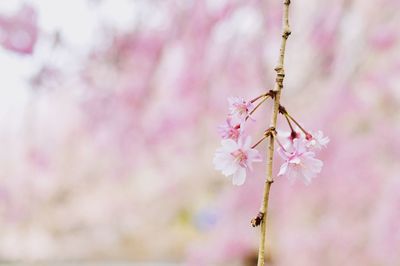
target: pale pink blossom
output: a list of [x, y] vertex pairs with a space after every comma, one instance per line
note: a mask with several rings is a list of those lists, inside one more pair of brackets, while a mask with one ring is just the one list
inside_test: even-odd
[[330, 140], [327, 136], [324, 136], [323, 132], [319, 130], [315, 133], [311, 134], [308, 134], [306, 137], [306, 146], [309, 148], [321, 149], [326, 147]]
[[213, 162], [216, 169], [222, 172], [223, 175], [228, 176], [232, 176], [232, 183], [235, 185], [241, 185], [245, 182], [247, 169], [252, 170], [252, 162], [261, 162], [261, 157], [258, 151], [251, 148], [251, 137], [245, 138], [247, 139], [239, 138], [238, 142], [231, 139], [225, 139], [221, 141], [222, 148], [217, 149], [215, 154]]
[[38, 33], [37, 20], [37, 15], [36, 11], [32, 7], [25, 5], [18, 12], [12, 16], [7, 17], [5, 16], [0, 16], [0, 42], [2, 46], [6, 49], [17, 53], [24, 54], [32, 54], [35, 44], [37, 40]]
[[252, 111], [254, 107], [252, 103], [247, 101], [242, 98], [236, 97], [230, 97], [229, 99], [228, 97], [230, 115], [235, 118], [240, 120], [243, 121], [247, 118], [246, 117], [250, 116], [250, 112]]
[[232, 139], [236, 141], [238, 141], [239, 138], [243, 130], [243, 125], [242, 127], [240, 121], [238, 121], [232, 118], [233, 117], [228, 117], [226, 120], [226, 122], [218, 127], [218, 128], [221, 138], [226, 139]]
[[293, 142], [292, 150], [286, 150], [282, 147], [278, 148], [278, 152], [285, 161], [281, 166], [279, 171], [278, 176], [286, 175], [290, 180], [302, 179], [305, 184], [310, 184], [312, 179], [322, 170], [323, 162], [315, 158], [315, 153], [308, 150], [305, 143], [304, 139], [299, 139], [295, 138]]

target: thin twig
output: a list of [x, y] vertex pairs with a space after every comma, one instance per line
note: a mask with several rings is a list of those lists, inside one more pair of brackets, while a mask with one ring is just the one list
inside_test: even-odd
[[[276, 93], [274, 100], [273, 112], [271, 118], [271, 122], [270, 126], [276, 129], [277, 120], [277, 116], [279, 112], [280, 100], [280, 96], [283, 85], [284, 75], [285, 77], [284, 66], [284, 61], [286, 46], [286, 42], [291, 32], [289, 24], [289, 10], [290, 0], [284, 0], [284, 8], [282, 22], [282, 37], [278, 63], [274, 70], [277, 72], [274, 90]], [[269, 138], [269, 146], [267, 158], [267, 176], [264, 187], [263, 200], [261, 205], [260, 212], [264, 214], [261, 223], [261, 234], [259, 247], [258, 260], [257, 266], [265, 266], [265, 253], [266, 231], [267, 220], [268, 216], [267, 214], [270, 189], [273, 182], [272, 171], [274, 148], [274, 135], [270, 133]]]
[[254, 144], [251, 148], [253, 149], [257, 147], [257, 146], [269, 136], [266, 135], [264, 136], [262, 137], [264, 138], [262, 138]]
[[286, 117], [290, 118], [302, 131], [306, 136], [310, 134], [295, 120], [289, 113], [286, 113], [285, 116]]
[[268, 95], [268, 93], [264, 93], [260, 95], [250, 101], [252, 103], [256, 102], [257, 100]]
[[279, 111], [279, 113], [283, 114], [288, 122], [290, 127], [291, 127], [293, 133], [293, 130], [290, 122], [289, 119], [293, 121], [302, 131], [306, 136], [310, 134], [309, 133], [291, 116], [284, 106], [280, 105], [278, 109]]
[[265, 95], [267, 96], [263, 96], [263, 98], [254, 108], [245, 119], [246, 122], [254, 112], [271, 96], [269, 95]]
[[291, 134], [293, 132], [295, 132], [295, 131], [287, 115], [284, 115], [291, 130]]

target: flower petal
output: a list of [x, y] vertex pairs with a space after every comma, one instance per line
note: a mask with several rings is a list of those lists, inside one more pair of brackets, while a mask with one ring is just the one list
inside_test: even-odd
[[229, 152], [227, 153], [233, 152], [238, 149], [238, 145], [234, 140], [230, 139], [225, 139], [221, 141], [222, 148], [224, 152]]
[[251, 145], [251, 142], [252, 140], [250, 136], [247, 136], [244, 141], [244, 143], [242, 147], [245, 151], [246, 150], [250, 149]]
[[279, 155], [280, 155], [282, 159], [287, 160], [289, 159], [290, 154], [289, 154], [280, 147], [277, 149]]
[[288, 162], [286, 162], [282, 164], [279, 171], [278, 176], [286, 175], [284, 174], [287, 172], [288, 168]]
[[239, 186], [244, 184], [246, 177], [246, 172], [245, 168], [239, 167], [235, 173], [232, 178], [232, 182], [234, 186], [235, 185]]
[[224, 153], [217, 153], [214, 155], [213, 162], [214, 166], [216, 170], [222, 170], [227, 167], [231, 160], [233, 160], [231, 157]]
[[222, 169], [222, 171], [223, 175], [228, 176], [229, 176], [237, 172], [238, 168], [242, 168], [233, 160], [232, 161], [228, 163], [224, 169]]
[[258, 150], [254, 149], [250, 149], [248, 152], [248, 160], [254, 162], [261, 162], [262, 160], [262, 158]]

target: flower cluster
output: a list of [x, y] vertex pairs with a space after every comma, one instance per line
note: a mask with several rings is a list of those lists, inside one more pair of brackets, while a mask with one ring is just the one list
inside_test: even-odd
[[236, 97], [232, 97], [228, 99], [229, 105], [229, 114], [225, 124], [221, 125], [219, 128], [219, 132], [222, 139], [221, 144], [223, 146], [216, 151], [213, 162], [216, 169], [221, 171], [226, 176], [232, 176], [232, 183], [235, 185], [242, 185], [245, 181], [248, 169], [252, 171], [252, 162], [261, 162], [261, 157], [258, 151], [251, 146], [251, 136], [244, 137], [244, 131], [245, 121], [250, 117], [253, 110], [255, 110], [252, 102]]
[[286, 175], [292, 182], [297, 179], [302, 179], [306, 185], [310, 184], [312, 179], [321, 171], [323, 165], [322, 161], [315, 158], [315, 151], [319, 150], [326, 146], [329, 141], [329, 137], [324, 137], [322, 132], [320, 131], [314, 134], [306, 133], [304, 137], [299, 132], [293, 131], [291, 132], [281, 134], [286, 136], [284, 139], [284, 144], [278, 139], [282, 136], [278, 136], [277, 140], [280, 147], [278, 149], [278, 153], [284, 161], [279, 170], [278, 176]]
[[[284, 132], [276, 133], [275, 129], [271, 130], [266, 130], [263, 138], [251, 147], [251, 138], [244, 135], [245, 123], [249, 118], [255, 121], [251, 116], [256, 109], [269, 97], [273, 98], [276, 95], [271, 91], [250, 101], [245, 100], [237, 97], [232, 97], [228, 99], [229, 105], [229, 113], [225, 123], [219, 127], [219, 132], [222, 139], [221, 143], [221, 147], [216, 150], [213, 162], [216, 169], [220, 171], [226, 176], [232, 176], [232, 181], [234, 185], [242, 185], [245, 181], [248, 170], [252, 170], [252, 162], [261, 162], [261, 157], [258, 151], [253, 149], [260, 143], [268, 137], [274, 138], [279, 145], [278, 152], [284, 161], [279, 170], [278, 176], [286, 175], [291, 181], [298, 179], [302, 179], [305, 184], [310, 184], [312, 180], [322, 170], [323, 162], [316, 158], [315, 152], [325, 147], [329, 142], [329, 138], [324, 136], [321, 130], [312, 134], [304, 129], [287, 111], [283, 106], [279, 106], [279, 113], [285, 117], [290, 128], [290, 132]], [[255, 107], [253, 103], [259, 100], [261, 100]], [[299, 129], [294, 130], [293, 122]]]

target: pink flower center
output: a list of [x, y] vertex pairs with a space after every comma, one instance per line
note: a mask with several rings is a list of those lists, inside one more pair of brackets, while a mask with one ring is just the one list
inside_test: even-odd
[[292, 131], [289, 138], [292, 142], [294, 139], [301, 137], [300, 136], [300, 134], [294, 131]]
[[235, 161], [239, 163], [239, 165], [243, 167], [247, 167], [246, 163], [247, 163], [248, 156], [247, 155], [243, 150], [239, 149], [231, 153], [235, 158]]
[[309, 133], [307, 133], [306, 136], [306, 140], [308, 140], [309, 141], [313, 139], [313, 136]]
[[236, 140], [239, 138], [240, 133], [238, 129], [234, 128], [232, 128], [231, 130], [230, 128], [228, 135], [229, 133], [229, 138]]

